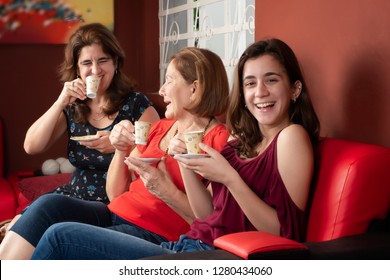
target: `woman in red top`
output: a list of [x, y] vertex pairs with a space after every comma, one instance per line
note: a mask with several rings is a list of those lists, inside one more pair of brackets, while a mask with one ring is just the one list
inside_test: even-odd
[[[215, 119], [226, 111], [229, 100], [229, 87], [226, 72], [221, 59], [214, 53], [205, 49], [185, 48], [173, 56], [166, 73], [166, 81], [159, 91], [167, 106], [165, 114], [166, 118], [153, 125], [146, 146], [135, 145], [133, 124], [129, 121], [122, 121], [115, 126], [110, 135], [110, 141], [116, 150], [108, 171], [106, 189], [110, 202], [108, 207], [102, 203], [87, 202], [57, 195], [45, 195], [34, 202], [10, 230], [0, 247], [0, 259], [30, 259], [40, 238], [51, 225], [65, 221], [75, 221], [105, 228], [134, 236], [159, 244], [166, 241], [177, 240], [179, 236], [189, 230], [189, 226], [195, 217], [189, 204], [177, 161], [167, 154], [168, 145], [173, 137], [187, 131], [196, 130], [203, 131], [203, 142], [220, 151], [228, 139], [228, 133], [224, 124]], [[136, 158], [159, 158], [158, 162], [150, 164]], [[137, 172], [133, 171], [133, 164], [137, 164]]]

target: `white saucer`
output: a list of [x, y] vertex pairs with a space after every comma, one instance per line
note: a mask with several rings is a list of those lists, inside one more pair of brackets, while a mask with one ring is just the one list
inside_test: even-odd
[[136, 158], [146, 163], [150, 163], [149, 164], [157, 162], [161, 160], [160, 158]]
[[71, 140], [78, 141], [90, 141], [95, 140], [100, 138], [99, 136], [95, 135], [86, 135], [82, 136], [76, 136], [70, 137]]
[[177, 156], [187, 158], [206, 158], [211, 156], [207, 154], [177, 154], [174, 156]]

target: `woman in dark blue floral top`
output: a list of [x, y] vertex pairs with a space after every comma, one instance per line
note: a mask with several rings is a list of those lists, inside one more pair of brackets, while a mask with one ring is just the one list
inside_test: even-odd
[[[76, 168], [69, 183], [56, 189], [55, 192], [82, 199], [89, 200], [96, 200], [108, 203], [108, 200], [105, 189], [107, 171], [114, 153], [103, 153], [95, 149], [90, 149], [83, 145], [78, 141], [69, 140], [68, 145], [68, 158], [72, 165]], [[68, 136], [96, 135], [99, 131], [111, 131], [115, 124], [127, 119], [133, 122], [139, 119], [144, 111], [150, 106], [150, 103], [144, 95], [139, 93], [132, 93], [126, 100], [125, 104], [123, 105], [112, 123], [106, 127], [102, 128], [97, 128], [89, 123], [76, 123], [73, 116], [75, 114], [73, 106], [69, 106], [65, 111], [68, 124]]]
[[[45, 151], [67, 133], [69, 139], [68, 146], [68, 159], [76, 168], [69, 183], [56, 189], [55, 192], [86, 200], [95, 200], [107, 203], [108, 199], [105, 190], [106, 174], [115, 149], [110, 143], [109, 136], [114, 125], [123, 120], [128, 119], [133, 123], [138, 119], [153, 123], [160, 119], [158, 113], [147, 98], [142, 94], [135, 91], [132, 81], [121, 70], [124, 64], [125, 55], [123, 50], [112, 32], [99, 22], [80, 26], [70, 38], [65, 48], [65, 55], [64, 60], [59, 69], [60, 78], [63, 83], [63, 88], [59, 96], [52, 106], [28, 129], [24, 144], [25, 151], [29, 154], [38, 154]], [[86, 76], [96, 75], [100, 80], [96, 98], [88, 98], [86, 94]], [[72, 136], [96, 135], [96, 140], [82, 141], [70, 140]], [[16, 215], [11, 223], [2, 227], [0, 234], [4, 235], [13, 224], [21, 215]]]

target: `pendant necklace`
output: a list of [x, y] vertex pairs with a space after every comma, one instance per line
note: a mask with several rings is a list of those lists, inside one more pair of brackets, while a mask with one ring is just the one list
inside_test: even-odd
[[93, 113], [97, 115], [97, 118], [92, 117], [93, 120], [95, 121], [99, 121], [106, 117], [106, 116], [105, 112], [103, 115], [103, 107], [105, 106], [99, 106], [100, 112]]

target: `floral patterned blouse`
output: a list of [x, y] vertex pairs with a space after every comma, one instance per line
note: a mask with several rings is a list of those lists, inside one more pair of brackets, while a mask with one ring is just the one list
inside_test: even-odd
[[[71, 164], [75, 166], [76, 168], [72, 175], [70, 182], [55, 189], [54, 192], [85, 200], [101, 201], [105, 203], [109, 202], [105, 189], [107, 171], [110, 163], [113, 157], [113, 153], [109, 154], [105, 154], [93, 149], [89, 149], [75, 141], [68, 139], [68, 158]], [[151, 104], [145, 95], [138, 93], [133, 93], [128, 98], [111, 125], [105, 128], [100, 129], [93, 126], [89, 123], [82, 124], [73, 122], [74, 108], [69, 106], [64, 110], [68, 124], [68, 136], [95, 135], [97, 131], [106, 130], [111, 131], [116, 124], [125, 119], [129, 120], [133, 123], [140, 118], [144, 112]]]

